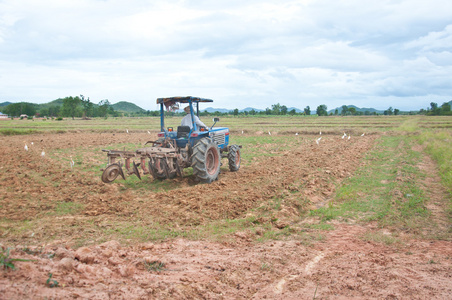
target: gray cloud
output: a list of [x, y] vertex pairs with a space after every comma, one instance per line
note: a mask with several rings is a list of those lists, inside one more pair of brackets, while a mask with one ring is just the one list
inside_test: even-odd
[[153, 1], [135, 0], [124, 2], [118, 0], [96, 1], [55, 0], [31, 1], [0, 0], [0, 101], [22, 101], [47, 102], [60, 97], [83, 94], [96, 101], [108, 98], [112, 103], [124, 100], [131, 101], [147, 109], [155, 109], [155, 97], [175, 95], [197, 95], [217, 100], [216, 107], [239, 108], [250, 106], [265, 108], [276, 102], [300, 108], [325, 104], [330, 108], [344, 104], [384, 109], [390, 106], [406, 109], [418, 109], [427, 106], [433, 100], [440, 103], [451, 100], [452, 88], [449, 83], [452, 70], [452, 2], [444, 0], [421, 1], [409, 0], [370, 3], [361, 1], [304, 0], [282, 1]]

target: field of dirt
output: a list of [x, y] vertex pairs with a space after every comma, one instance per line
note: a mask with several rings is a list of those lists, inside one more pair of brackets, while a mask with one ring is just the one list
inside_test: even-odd
[[[100, 150], [105, 146], [131, 142], [140, 145], [153, 137], [143, 133], [74, 133], [0, 137], [0, 243], [3, 248], [11, 248], [11, 257], [31, 260], [15, 263], [17, 270], [0, 270], [0, 299], [49, 299], [72, 298], [107, 299], [219, 299], [351, 299], [450, 299], [452, 294], [452, 243], [448, 241], [406, 239], [402, 245], [388, 245], [366, 241], [361, 238], [364, 233], [382, 231], [373, 224], [334, 223], [334, 229], [322, 232], [322, 238], [306, 242], [296, 237], [277, 240], [255, 241], [269, 226], [274, 230], [284, 230], [289, 226], [295, 232], [304, 230], [300, 222], [311, 222], [314, 218], [307, 216], [301, 221], [297, 217], [300, 213], [326, 205], [339, 185], [364, 163], [362, 157], [378, 143], [378, 134], [357, 135], [347, 141], [337, 134], [326, 135], [316, 144], [317, 136], [295, 136], [287, 144], [265, 143], [250, 146], [242, 152], [260, 149], [263, 155], [245, 158], [240, 172], [230, 172], [224, 164], [219, 180], [209, 185], [197, 184], [190, 175], [175, 179], [169, 187], [152, 190], [145, 185], [131, 186], [121, 180], [107, 185], [100, 180], [100, 168], [106, 157]], [[164, 228], [167, 223], [181, 232], [225, 219], [236, 220], [255, 217], [255, 229], [231, 233], [230, 238], [217, 242], [203, 238], [196, 240], [181, 237], [156, 241], [119, 240], [123, 223], [147, 230], [158, 224]], [[422, 166], [435, 181], [437, 176], [432, 161], [428, 160]], [[266, 209], [278, 199], [278, 210]], [[154, 184], [150, 177], [144, 177], [144, 183]], [[248, 137], [259, 138], [263, 133], [254, 133]], [[24, 150], [25, 142], [29, 150]]]

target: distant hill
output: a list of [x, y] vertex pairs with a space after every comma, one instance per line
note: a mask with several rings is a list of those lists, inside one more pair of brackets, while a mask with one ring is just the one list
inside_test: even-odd
[[257, 112], [263, 111], [262, 109], [258, 109], [250, 107], [248, 107], [246, 108], [238, 111], [243, 112], [249, 112], [253, 110]]
[[9, 102], [2, 102], [4, 103], [0, 103], [0, 107], [6, 106], [13, 103]]
[[47, 109], [51, 107], [62, 106], [63, 104], [63, 99], [59, 98], [60, 99], [57, 99], [47, 103], [39, 104], [39, 108], [42, 109]]
[[213, 113], [219, 111], [217, 112], [223, 113], [227, 113], [233, 110], [221, 108], [215, 108], [209, 107], [202, 110], [203, 111], [210, 113]]
[[[356, 111], [365, 112], [367, 111], [371, 113], [375, 112], [376, 113], [381, 114], [385, 112], [383, 110], [379, 110], [372, 108], [360, 108], [356, 106], [352, 105], [346, 105], [348, 109], [349, 108], [355, 108]], [[334, 113], [337, 108], [339, 114], [341, 114], [342, 110], [342, 106], [334, 109], [329, 110], [328, 113]]]
[[138, 106], [132, 103], [125, 101], [121, 101], [117, 103], [111, 105], [115, 111], [130, 113], [143, 113], [147, 111]]
[[288, 110], [289, 113], [290, 111], [295, 110], [296, 113], [300, 113], [305, 111], [303, 110], [301, 110], [297, 108], [293, 107], [289, 107]]

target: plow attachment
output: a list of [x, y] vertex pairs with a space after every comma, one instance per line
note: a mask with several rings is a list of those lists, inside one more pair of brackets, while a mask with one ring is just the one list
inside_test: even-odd
[[[188, 164], [187, 156], [180, 152], [173, 147], [166, 148], [153, 146], [139, 149], [135, 151], [105, 150], [105, 149], [101, 151], [107, 152], [108, 161], [106, 169], [101, 169], [102, 173], [102, 181], [105, 183], [112, 183], [119, 175], [124, 179], [130, 175], [136, 175], [141, 181], [141, 175], [151, 174], [156, 179], [160, 179], [173, 178], [177, 176], [182, 176], [182, 169]], [[125, 166], [126, 172], [123, 171], [123, 166]]]

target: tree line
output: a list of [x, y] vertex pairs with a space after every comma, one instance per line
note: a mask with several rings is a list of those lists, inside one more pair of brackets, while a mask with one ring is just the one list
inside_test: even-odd
[[[101, 117], [105, 118], [109, 116], [115, 117], [122, 116], [144, 116], [157, 117], [161, 114], [159, 110], [153, 111], [148, 110], [143, 112], [127, 113], [115, 111], [108, 99], [102, 100], [96, 104], [91, 102], [90, 98], [82, 95], [74, 97], [71, 96], [55, 100], [48, 104], [42, 104], [42, 105], [24, 102], [10, 104], [2, 108], [3, 113], [13, 117], [17, 117], [23, 114], [30, 116], [51, 117], [61, 117], [82, 118]], [[240, 112], [238, 108], [225, 112], [213, 112], [201, 111], [199, 116], [208, 116], [213, 115], [218, 116], [227, 115], [240, 116], [285, 115], [301, 115], [308, 116], [312, 115], [325, 116], [349, 116], [372, 115], [379, 115], [374, 111], [360, 111], [355, 108], [344, 105], [334, 111], [328, 112], [327, 105], [323, 104], [319, 105], [315, 110], [311, 110], [310, 106], [306, 106], [301, 112], [294, 109], [289, 110], [287, 106], [278, 103], [272, 105], [264, 110], [257, 110], [253, 109]], [[409, 112], [409, 114], [442, 115], [452, 115], [451, 108], [451, 102], [444, 102], [440, 107], [436, 102], [431, 102], [429, 107], [416, 112]], [[382, 112], [383, 115], [397, 115], [401, 114], [400, 109], [390, 107]], [[164, 112], [168, 116], [180, 116], [185, 115], [185, 112]]]
[[451, 107], [451, 103], [452, 101], [448, 102], [444, 102], [441, 106], [438, 106], [438, 104], [434, 102], [431, 102], [429, 107], [426, 109], [421, 109], [420, 112], [421, 114], [430, 115], [452, 115]]
[[[311, 111], [310, 106], [306, 106], [303, 111], [298, 112], [294, 109], [289, 111], [287, 107], [278, 103], [271, 106], [271, 108], [267, 108], [263, 111], [255, 111], [254, 109], [249, 111], [240, 112], [237, 108], [227, 113], [222, 113], [236, 116], [241, 115], [304, 115], [308, 116], [312, 114], [315, 114], [319, 116], [350, 116], [387, 115], [414, 114], [439, 115], [452, 115], [451, 108], [451, 101], [443, 103], [440, 107], [437, 103], [432, 102], [430, 108], [422, 109], [419, 111], [402, 112], [396, 108], [390, 107], [381, 113], [377, 113], [376, 111], [371, 111], [367, 110], [363, 111], [358, 110], [354, 107], [350, 107], [346, 105], [342, 105], [340, 109], [335, 109], [334, 111], [328, 112], [327, 105], [324, 104], [318, 105], [315, 111]], [[214, 114], [221, 114], [219, 111]]]
[[97, 104], [90, 101], [89, 97], [85, 97], [82, 95], [74, 97], [71, 96], [53, 101], [54, 104], [42, 105], [24, 102], [14, 103], [8, 105], [1, 109], [4, 111], [2, 112], [12, 117], [17, 117], [24, 114], [29, 116], [48, 117], [70, 117], [73, 119], [76, 117], [85, 118], [98, 117], [119, 116], [119, 112], [115, 111], [107, 99], [101, 101]]
[[[343, 105], [340, 110], [336, 108], [334, 112], [328, 112], [327, 105], [323, 104], [319, 105], [315, 110], [311, 110], [311, 106], [306, 106], [303, 110], [298, 112], [294, 109], [288, 110], [287, 106], [277, 103], [266, 109], [262, 111], [257, 111], [253, 109], [249, 111], [239, 112], [238, 108], [234, 110], [223, 114], [236, 115], [234, 116], [243, 115], [303, 115], [307, 116], [311, 115], [326, 116], [334, 116], [342, 115], [340, 116], [359, 115], [377, 115], [377, 112], [364, 111], [360, 111], [353, 107], [348, 107], [347, 105]], [[384, 112], [385, 115], [395, 115], [399, 114], [400, 110], [391, 108]]]

